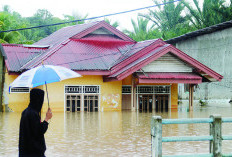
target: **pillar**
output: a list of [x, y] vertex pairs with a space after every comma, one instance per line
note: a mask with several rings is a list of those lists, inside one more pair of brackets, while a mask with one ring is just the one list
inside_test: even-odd
[[132, 79], [131, 94], [131, 111], [135, 111], [136, 103], [136, 89], [135, 78], [132, 74]]
[[189, 111], [193, 111], [193, 94], [194, 84], [189, 84]]
[[5, 75], [5, 69], [4, 58], [1, 53], [1, 46], [0, 48], [0, 112], [3, 112], [3, 94], [4, 82], [5, 80], [4, 81]]

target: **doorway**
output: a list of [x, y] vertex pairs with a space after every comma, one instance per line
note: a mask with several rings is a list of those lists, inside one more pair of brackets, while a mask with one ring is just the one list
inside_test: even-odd
[[153, 95], [139, 95], [139, 110], [142, 111], [152, 111], [153, 97]]
[[91, 112], [98, 111], [98, 95], [85, 95], [84, 98], [84, 111]]
[[76, 112], [77, 111], [81, 111], [81, 96], [79, 95], [66, 95], [66, 111]]
[[156, 111], [168, 111], [169, 97], [169, 95], [155, 95], [155, 107]]

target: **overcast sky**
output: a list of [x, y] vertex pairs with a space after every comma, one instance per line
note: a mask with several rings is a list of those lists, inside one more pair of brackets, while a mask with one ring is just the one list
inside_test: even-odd
[[[84, 15], [88, 14], [88, 17], [98, 16], [113, 13], [129, 10], [148, 6], [154, 5], [153, 1], [151, 0], [0, 0], [0, 7], [4, 6], [5, 5], [9, 5], [11, 9], [12, 10], [18, 12], [24, 17], [32, 16], [38, 9], [46, 9], [51, 12], [54, 16], [61, 18], [63, 18], [64, 13], [65, 14], [72, 15], [74, 11], [75, 12], [80, 13], [78, 14]], [[131, 18], [136, 19], [139, 12], [147, 12], [147, 10], [143, 10], [145, 11], [138, 11], [131, 13], [127, 13], [125, 14], [108, 17], [111, 21], [118, 21], [121, 27], [118, 29], [127, 29], [131, 30], [132, 26], [130, 21]], [[98, 19], [101, 20], [103, 19]]]

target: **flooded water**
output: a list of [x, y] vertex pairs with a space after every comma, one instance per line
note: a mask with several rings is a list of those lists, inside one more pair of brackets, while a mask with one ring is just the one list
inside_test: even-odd
[[[59, 157], [68, 156], [144, 156], [151, 156], [150, 118], [154, 115], [160, 115], [164, 118], [207, 118], [212, 114], [220, 114], [224, 117], [232, 117], [232, 108], [229, 104], [228, 106], [214, 107], [199, 107], [195, 108], [193, 113], [187, 112], [186, 108], [180, 108], [179, 111], [158, 113], [154, 112], [152, 113], [123, 111], [121, 112], [106, 112], [84, 113], [54, 113], [48, 130], [45, 136], [47, 147], [46, 156], [50, 157], [51, 156]], [[0, 156], [15, 157], [18, 155], [18, 138], [20, 115], [22, 113], [0, 113]], [[209, 153], [209, 142], [172, 142], [170, 143], [163, 143], [163, 155], [179, 154]], [[163, 125], [163, 136], [180, 136], [209, 135], [209, 124], [181, 124], [179, 125]], [[223, 144], [223, 152], [226, 153], [232, 152], [232, 141], [225, 141]], [[232, 135], [232, 124], [223, 124], [223, 135]]]

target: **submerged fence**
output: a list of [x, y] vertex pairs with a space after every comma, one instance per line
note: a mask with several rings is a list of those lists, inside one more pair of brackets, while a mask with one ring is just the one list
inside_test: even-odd
[[[152, 157], [196, 157], [194, 156], [201, 157], [232, 157], [232, 153], [230, 154], [222, 154], [222, 140], [232, 140], [232, 135], [222, 135], [222, 123], [232, 123], [232, 118], [223, 118], [219, 115], [211, 115], [210, 118], [204, 118], [182, 119], [163, 119], [159, 116], [153, 116], [151, 120], [151, 127]], [[186, 141], [210, 141], [209, 144], [209, 154], [203, 154], [183, 155], [162, 155], [162, 142], [183, 142]], [[210, 134], [207, 136], [184, 136], [166, 137], [162, 137], [162, 125], [165, 124], [193, 124], [196, 123], [209, 123], [210, 125]]]

